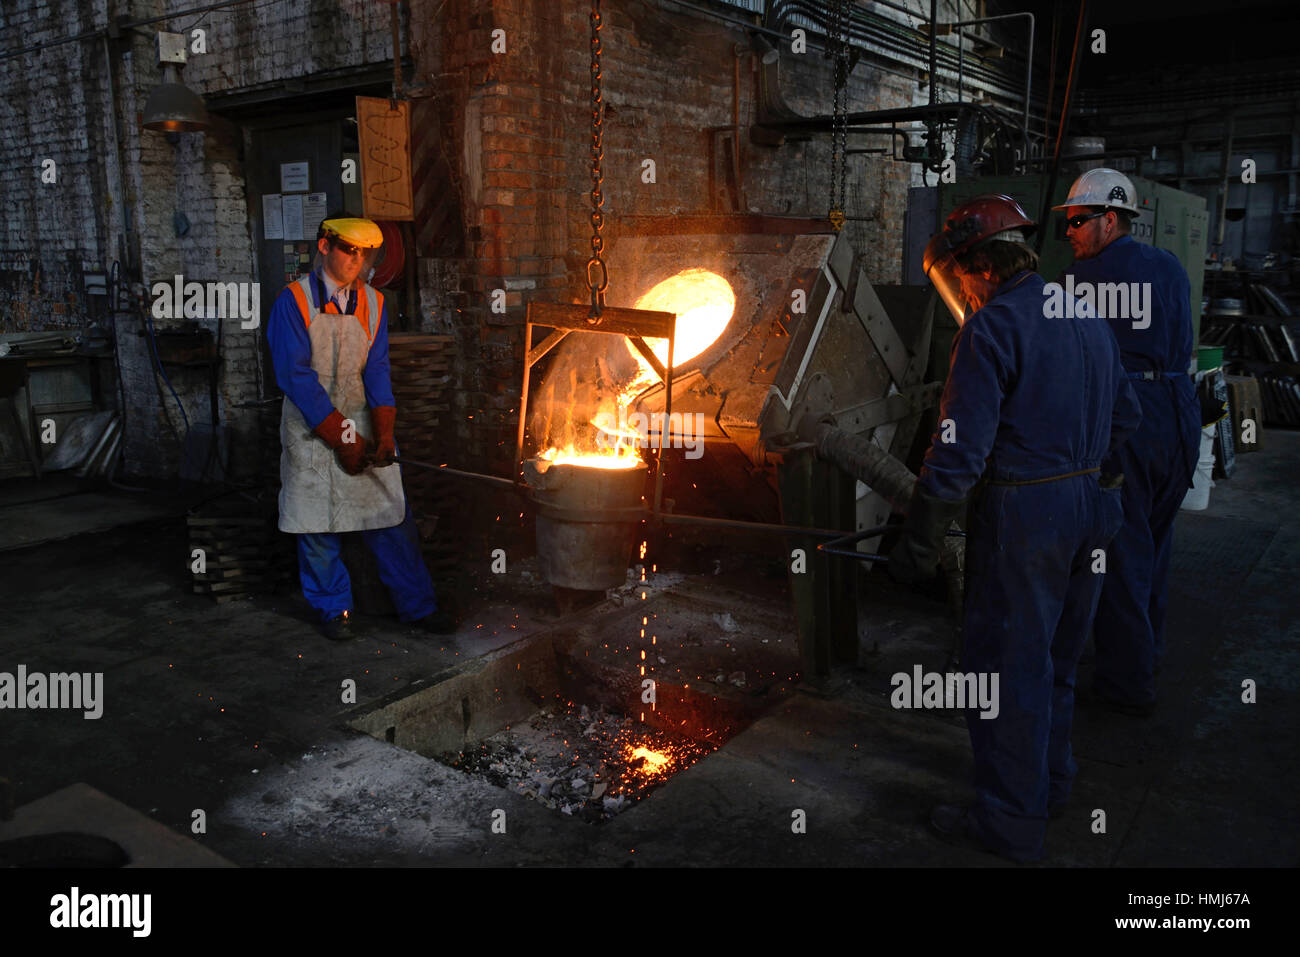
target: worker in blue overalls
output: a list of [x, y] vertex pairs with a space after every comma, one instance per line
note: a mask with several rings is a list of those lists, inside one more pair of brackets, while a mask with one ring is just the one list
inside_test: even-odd
[[[1137, 716], [1149, 715], [1155, 707], [1155, 676], [1163, 651], [1173, 524], [1196, 468], [1200, 436], [1200, 409], [1188, 371], [1192, 357], [1193, 335], [1188, 274], [1173, 254], [1132, 239], [1129, 222], [1139, 213], [1132, 181], [1114, 169], [1090, 169], [1076, 180], [1060, 209], [1067, 210], [1067, 234], [1076, 258], [1061, 279], [1072, 278], [1075, 289], [1096, 291], [1098, 284], [1123, 284], [1129, 308], [1109, 309], [1121, 315], [1104, 315], [1119, 344], [1123, 365], [1141, 401], [1142, 427], [1104, 467], [1123, 474], [1124, 523], [1108, 549], [1108, 568], [1095, 622], [1096, 661], [1092, 693], [1097, 702], [1113, 710]], [[1125, 297], [1095, 295], [1099, 303], [1124, 304]]]
[[318, 230], [318, 254], [313, 270], [285, 288], [273, 306], [266, 331], [278, 384], [285, 394], [281, 425], [282, 456], [279, 529], [297, 535], [300, 575], [305, 598], [320, 615], [325, 636], [337, 640], [351, 638], [352, 586], [341, 556], [340, 532], [361, 531], [402, 620], [441, 634], [454, 630], [454, 621], [437, 607], [433, 585], [419, 549], [413, 518], [404, 496], [399, 469], [393, 466], [395, 405], [389, 374], [387, 315], [383, 295], [364, 281], [383, 242], [381, 229], [371, 220], [339, 216], [322, 222]]
[[963, 622], [963, 667], [978, 675], [999, 676], [997, 708], [966, 710], [974, 757], [976, 801], [970, 808], [942, 804], [931, 813], [930, 828], [950, 842], [970, 844], [1021, 861], [1041, 858], [1048, 817], [1064, 807], [1077, 769], [1070, 748], [1075, 670], [1089, 632], [1101, 584], [1095, 557], [1120, 525], [1119, 494], [1103, 478], [1100, 465], [1110, 448], [1136, 428], [1140, 410], [1120, 364], [1118, 348], [1106, 325], [1086, 310], [1050, 311], [1051, 291], [1036, 273], [1037, 256], [1024, 242], [1035, 225], [1011, 197], [986, 194], [957, 207], [926, 249], [924, 269], [959, 323], [939, 414], [940, 426], [926, 455], [899, 544], [890, 552], [889, 572], [899, 581], [912, 582], [935, 574], [944, 532], [970, 506], [966, 555], [968, 575]]

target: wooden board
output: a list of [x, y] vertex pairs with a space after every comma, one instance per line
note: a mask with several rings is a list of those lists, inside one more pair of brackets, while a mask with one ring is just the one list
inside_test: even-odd
[[355, 98], [361, 163], [361, 181], [364, 216], [371, 219], [394, 221], [414, 221], [414, 212], [410, 152], [410, 102], [404, 100], [394, 103], [387, 98], [360, 97]]

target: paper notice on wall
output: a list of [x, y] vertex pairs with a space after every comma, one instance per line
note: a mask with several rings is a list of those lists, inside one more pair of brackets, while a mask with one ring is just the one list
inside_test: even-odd
[[303, 239], [315, 239], [320, 222], [327, 216], [327, 198], [325, 192], [307, 194], [303, 206]]
[[298, 192], [306, 192], [309, 188], [309, 162], [286, 163], [280, 164], [281, 178], [281, 193]]
[[281, 198], [281, 194], [263, 194], [262, 198], [263, 208], [263, 234], [265, 240], [278, 240], [284, 238]]
[[282, 195], [281, 204], [282, 208], [283, 230], [283, 238], [287, 240], [300, 240], [304, 238], [304, 195]]

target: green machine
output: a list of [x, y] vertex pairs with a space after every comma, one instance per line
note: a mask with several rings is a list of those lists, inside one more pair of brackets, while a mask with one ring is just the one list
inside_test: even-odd
[[[1170, 251], [1180, 260], [1190, 279], [1190, 302], [1195, 344], [1199, 342], [1199, 329], [1208, 233], [1208, 215], [1205, 198], [1126, 173], [1136, 188], [1141, 214], [1132, 222], [1133, 239]], [[921, 254], [928, 240], [955, 206], [983, 193], [1001, 193], [1014, 197], [1035, 220], [1041, 214], [1048, 173], [1023, 176], [994, 176], [973, 178], [950, 185], [910, 189], [905, 230], [904, 282], [917, 285], [927, 282], [921, 267]], [[1040, 228], [1048, 231], [1042, 250], [1039, 271], [1048, 281], [1055, 281], [1074, 258], [1065, 236], [1065, 212], [1053, 210]], [[1059, 175], [1051, 205], [1063, 203], [1078, 172]]]

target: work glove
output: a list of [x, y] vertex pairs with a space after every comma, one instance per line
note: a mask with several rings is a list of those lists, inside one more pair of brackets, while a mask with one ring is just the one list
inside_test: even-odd
[[355, 426], [352, 430], [352, 442], [344, 442], [344, 416], [335, 408], [326, 419], [313, 429], [314, 433], [321, 437], [335, 452], [338, 463], [348, 475], [357, 475], [364, 471], [366, 464], [366, 449], [360, 435], [356, 434]]
[[953, 521], [963, 514], [966, 503], [965, 499], [953, 502], [937, 498], [922, 490], [919, 485], [914, 490], [901, 539], [889, 554], [888, 572], [897, 583], [910, 584], [931, 578], [936, 574], [944, 538]]
[[385, 466], [391, 464], [396, 456], [396, 450], [394, 438], [395, 406], [379, 406], [371, 408], [371, 416], [376, 434], [376, 446], [372, 456], [373, 463], [377, 466]]

